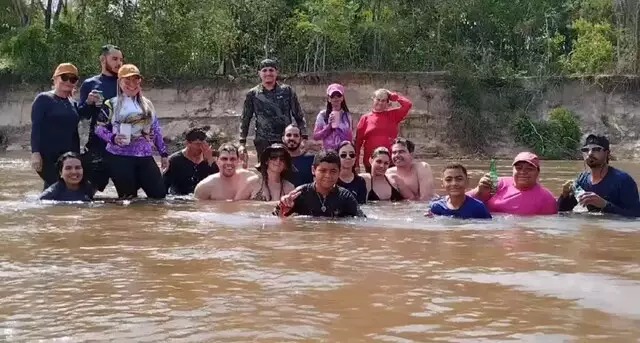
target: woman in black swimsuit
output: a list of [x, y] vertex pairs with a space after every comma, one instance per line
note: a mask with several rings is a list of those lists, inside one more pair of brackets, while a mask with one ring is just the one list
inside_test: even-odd
[[366, 203], [367, 197], [367, 188], [365, 179], [361, 176], [355, 173], [355, 148], [352, 142], [348, 141], [343, 141], [338, 148], [338, 152], [341, 163], [341, 169], [337, 185], [350, 191], [356, 198], [359, 204], [363, 204]]
[[386, 176], [386, 172], [389, 167], [391, 159], [391, 155], [388, 149], [384, 147], [379, 147], [373, 151], [370, 161], [372, 168], [371, 173], [359, 174], [366, 180], [367, 194], [367, 201], [401, 201], [410, 197], [410, 191], [401, 180], [395, 175]]
[[278, 201], [283, 196], [294, 190], [294, 185], [287, 180], [288, 175], [293, 169], [291, 156], [284, 145], [279, 143], [275, 143], [266, 148], [260, 157], [259, 175], [252, 176], [247, 179], [245, 186], [241, 188], [234, 200]]

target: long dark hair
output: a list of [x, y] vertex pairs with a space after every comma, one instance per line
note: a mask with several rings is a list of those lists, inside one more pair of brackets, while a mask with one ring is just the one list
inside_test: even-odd
[[83, 160], [80, 154], [75, 152], [70, 151], [63, 154], [57, 159], [56, 164], [57, 169], [58, 173], [58, 177], [59, 181], [64, 182], [61, 175], [63, 170], [64, 162], [69, 159], [76, 159], [80, 161], [83, 168], [83, 176], [79, 184], [82, 187], [88, 187], [88, 182], [85, 175], [84, 170], [85, 168]]
[[[324, 116], [324, 121], [326, 125], [328, 122], [329, 115], [333, 110], [333, 108], [331, 103], [328, 99], [327, 101], [326, 108]], [[343, 99], [341, 103], [341, 109], [343, 112], [350, 113], [350, 112], [347, 106], [346, 101], [343, 96]]]
[[274, 143], [268, 147], [264, 150], [260, 157], [260, 166], [259, 171], [265, 181], [268, 180], [267, 176], [268, 162], [272, 152], [281, 151], [284, 153], [285, 164], [286, 168], [280, 173], [281, 180], [289, 180], [293, 171], [293, 163], [291, 155], [287, 149], [284, 144], [278, 143]]

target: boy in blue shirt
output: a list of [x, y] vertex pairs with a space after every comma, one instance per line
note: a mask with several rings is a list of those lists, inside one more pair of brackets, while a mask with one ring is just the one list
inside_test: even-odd
[[575, 181], [568, 181], [564, 184], [562, 193], [558, 199], [558, 211], [571, 211], [579, 203], [584, 206], [591, 212], [598, 212], [615, 214], [627, 217], [640, 217], [640, 199], [636, 182], [630, 175], [609, 165], [610, 155], [610, 150], [609, 140], [605, 137], [591, 134], [586, 138], [585, 143], [581, 149], [588, 170], [581, 173]]
[[461, 163], [453, 163], [445, 166], [443, 171], [442, 184], [448, 195], [430, 203], [430, 209], [425, 216], [431, 216], [435, 215], [448, 216], [461, 219], [490, 219], [492, 218], [486, 206], [480, 201], [465, 194], [469, 182], [466, 168]]

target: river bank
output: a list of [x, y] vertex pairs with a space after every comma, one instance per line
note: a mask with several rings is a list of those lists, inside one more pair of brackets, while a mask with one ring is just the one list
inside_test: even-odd
[[[516, 144], [510, 128], [510, 119], [523, 113], [535, 120], [544, 120], [552, 108], [565, 107], [577, 116], [583, 134], [594, 132], [608, 135], [612, 143], [612, 149], [617, 159], [635, 159], [640, 157], [640, 101], [638, 81], [636, 77], [611, 76], [543, 79], [525, 78], [509, 80], [481, 80], [478, 87], [464, 100], [453, 96], [455, 84], [452, 76], [445, 73], [399, 73], [345, 72], [310, 75], [283, 76], [283, 81], [294, 86], [306, 115], [310, 131], [313, 126], [317, 112], [324, 107], [324, 94], [327, 83], [338, 82], [346, 86], [346, 98], [355, 120], [370, 109], [371, 95], [376, 88], [386, 88], [397, 91], [409, 97], [415, 104], [401, 128], [401, 135], [415, 141], [418, 155], [423, 158], [481, 158], [486, 157], [509, 158], [526, 147]], [[179, 81], [170, 83], [147, 83], [145, 93], [154, 102], [169, 144], [177, 150], [181, 136], [188, 127], [208, 125], [224, 139], [236, 139], [245, 94], [258, 80], [222, 78], [213, 80]], [[4, 84], [0, 89], [0, 141], [4, 150], [29, 150], [30, 109], [34, 95], [48, 88], [44, 85]], [[452, 119], [465, 101], [472, 101], [475, 111], [466, 114], [466, 122], [461, 123]], [[83, 124], [80, 129], [82, 137], [86, 137], [87, 125]]]

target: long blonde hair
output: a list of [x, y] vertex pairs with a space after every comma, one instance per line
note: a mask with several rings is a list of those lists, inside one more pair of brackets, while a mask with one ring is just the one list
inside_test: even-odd
[[[152, 102], [142, 94], [142, 89], [134, 98], [142, 110], [144, 119], [151, 119], [153, 114], [155, 110]], [[122, 107], [122, 104], [124, 100], [124, 95], [119, 84], [118, 84], [116, 97], [117, 97], [116, 105], [114, 109], [114, 117], [118, 118], [117, 117]]]

